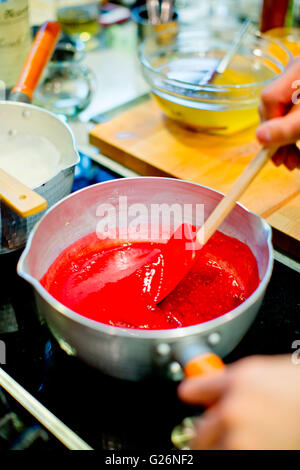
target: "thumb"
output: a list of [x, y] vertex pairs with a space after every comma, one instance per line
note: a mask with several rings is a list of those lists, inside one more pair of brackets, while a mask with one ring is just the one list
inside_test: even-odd
[[258, 128], [256, 132], [256, 136], [260, 143], [266, 146], [278, 145], [281, 146], [292, 144], [296, 142], [300, 139], [300, 114], [297, 109], [297, 112], [291, 112], [283, 117], [275, 118], [265, 122], [261, 124]]

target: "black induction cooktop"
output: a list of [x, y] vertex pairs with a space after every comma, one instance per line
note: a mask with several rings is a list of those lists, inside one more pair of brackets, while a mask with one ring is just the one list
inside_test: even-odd
[[[47, 329], [38, 319], [31, 287], [16, 274], [16, 266], [20, 253], [16, 252], [0, 258], [0, 340], [5, 343], [6, 363], [3, 367], [7, 372], [95, 449], [134, 451], [170, 451], [173, 447], [170, 438], [171, 429], [184, 418], [200, 411], [180, 403], [176, 396], [177, 382], [157, 379], [139, 383], [133, 383], [110, 378], [62, 351]], [[291, 353], [293, 341], [300, 340], [300, 274], [276, 260], [273, 274], [261, 309], [254, 323], [240, 344], [224, 361], [231, 362], [247, 355]], [[62, 445], [39, 425], [19, 404], [0, 388], [0, 450], [11, 449], [63, 449]], [[87, 157], [83, 157], [76, 171], [74, 190], [93, 183], [119, 176], [92, 163]]]

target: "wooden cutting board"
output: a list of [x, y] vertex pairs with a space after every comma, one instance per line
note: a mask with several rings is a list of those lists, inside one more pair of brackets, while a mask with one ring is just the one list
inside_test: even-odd
[[[90, 132], [90, 142], [99, 148], [103, 154], [144, 176], [170, 176], [196, 182], [226, 193], [236, 178], [243, 170], [257, 151], [259, 147], [255, 139], [255, 128], [251, 128], [232, 136], [221, 136], [198, 133], [183, 128], [164, 116], [154, 100], [150, 99], [109, 121], [98, 125]], [[284, 167], [276, 168], [270, 161], [240, 199], [243, 204], [266, 219], [274, 229], [274, 240], [277, 245], [295, 255], [300, 257], [300, 170], [290, 172]]]

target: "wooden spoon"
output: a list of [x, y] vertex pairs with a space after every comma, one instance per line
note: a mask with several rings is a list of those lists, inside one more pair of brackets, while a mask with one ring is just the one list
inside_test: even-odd
[[[175, 232], [166, 245], [165, 253], [167, 253], [167, 260], [173, 257], [176, 261], [176, 269], [168, 270], [168, 275], [162, 278], [159, 294], [157, 298], [157, 303], [161, 301], [173, 290], [192, 268], [200, 248], [204, 246], [219, 227], [226, 217], [234, 207], [236, 202], [245, 191], [256, 176], [276, 151], [277, 147], [271, 148], [262, 148], [235, 182], [228, 193], [223, 198], [199, 230], [191, 242], [191, 236], [187, 228], [188, 224], [182, 224]], [[189, 243], [191, 249], [185, 249], [187, 243]], [[190, 232], [193, 230], [190, 224]]]
[[206, 244], [209, 239], [215, 232], [232, 209], [237, 201], [243, 194], [256, 176], [261, 170], [272, 156], [273, 156], [277, 149], [277, 148], [262, 148], [249, 164], [241, 175], [237, 179], [225, 197], [221, 201], [214, 210], [197, 233], [197, 240], [202, 245]]
[[[111, 299], [118, 298], [121, 292], [130, 292], [129, 303], [124, 302], [123, 313], [125, 317], [129, 311], [132, 320], [132, 311], [138, 311], [135, 305], [133, 309], [130, 299], [138, 299], [140, 315], [144, 321], [153, 321], [153, 311], [146, 306], [153, 306], [159, 304], [182, 280], [192, 268], [200, 250], [215, 232], [232, 209], [237, 201], [269, 159], [275, 153], [276, 148], [264, 149], [263, 147], [237, 179], [228, 193], [220, 202], [196, 234], [191, 224], [187, 223], [181, 224], [164, 246], [163, 253], [163, 262], [158, 263], [155, 248], [151, 253], [147, 252], [145, 256], [133, 251], [126, 254], [125, 268], [120, 272], [118, 265], [113, 258], [111, 263], [106, 264], [100, 275], [107, 286], [103, 287], [110, 289], [110, 295], [105, 296], [109, 299], [111, 309]], [[155, 259], [155, 265], [151, 271], [151, 282], [147, 284], [147, 289], [145, 293], [143, 289], [145, 274]], [[99, 290], [99, 280], [90, 278], [90, 294]]]
[[23, 218], [33, 215], [47, 208], [47, 201], [37, 193], [6, 172], [2, 169], [0, 169], [0, 195], [3, 201], [15, 212]]

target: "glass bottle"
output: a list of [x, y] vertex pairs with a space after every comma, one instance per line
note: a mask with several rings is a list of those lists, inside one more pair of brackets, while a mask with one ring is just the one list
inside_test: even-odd
[[86, 45], [87, 49], [92, 49], [98, 46], [97, 38], [100, 30], [99, 20], [101, 8], [101, 0], [57, 0], [57, 19], [65, 32], [76, 40], [77, 38]]
[[31, 42], [31, 37], [28, 10], [28, 0], [0, 0], [0, 78], [1, 84], [0, 88], [5, 88], [7, 92], [14, 86], [17, 80], [27, 56]]
[[261, 18], [261, 23], [260, 28], [261, 32], [265, 32], [271, 29], [281, 27], [289, 27], [292, 25], [293, 15], [293, 8], [294, 4], [293, 0], [264, 0], [263, 2]]

